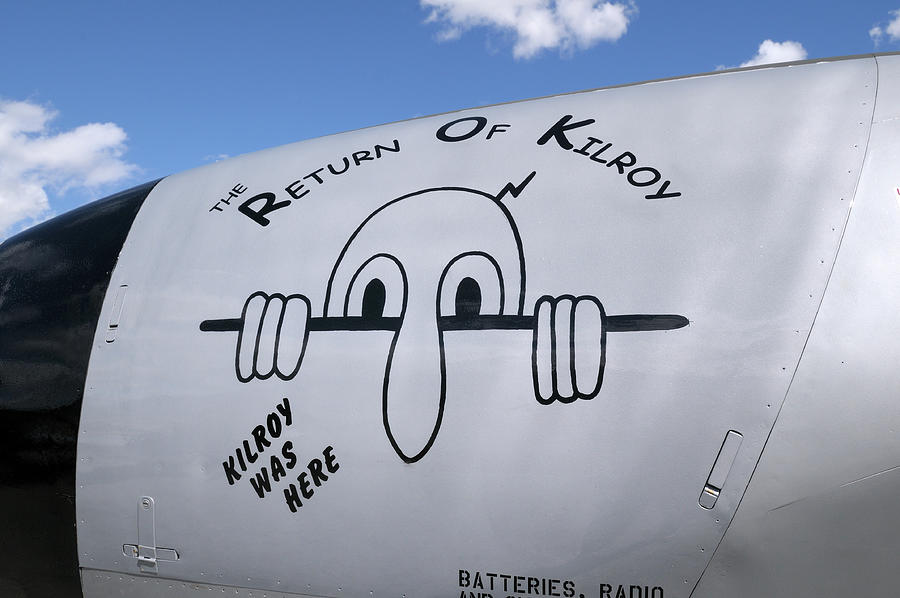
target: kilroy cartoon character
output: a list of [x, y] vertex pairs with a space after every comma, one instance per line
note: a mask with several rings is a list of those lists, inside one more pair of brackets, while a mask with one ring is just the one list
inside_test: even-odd
[[289, 381], [299, 373], [310, 332], [390, 330], [393, 334], [385, 365], [382, 391], [383, 425], [390, 444], [402, 460], [410, 464], [423, 458], [436, 440], [441, 424], [447, 389], [444, 336], [447, 331], [531, 330], [533, 335], [531, 360], [535, 399], [543, 405], [593, 399], [600, 392], [605, 368], [606, 334], [615, 332], [677, 329], [687, 325], [689, 320], [679, 315], [607, 315], [597, 296], [540, 296], [527, 314], [525, 308], [526, 268], [522, 242], [516, 223], [501, 199], [509, 191], [516, 197], [533, 176], [534, 172], [519, 186], [508, 185], [496, 196], [473, 189], [449, 187], [420, 190], [385, 203], [362, 221], [339, 253], [328, 279], [322, 316], [313, 316], [309, 299], [301, 294], [254, 292], [246, 300], [240, 317], [202, 321], [201, 331], [238, 331], [234, 367], [239, 382], [276, 377]]

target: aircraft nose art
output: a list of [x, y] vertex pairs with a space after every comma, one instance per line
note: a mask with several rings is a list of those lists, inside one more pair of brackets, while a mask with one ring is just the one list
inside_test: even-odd
[[556, 596], [594, 598], [639, 592], [642, 598], [689, 596], [732, 518], [783, 400], [821, 300], [863, 159], [874, 91], [874, 61], [852, 60], [707, 76], [568, 95], [418, 119], [266, 150], [167, 178], [155, 187], [135, 220], [109, 285], [128, 289], [122, 312], [108, 293], [99, 321], [119, 317], [112, 343], [100, 332], [94, 338], [78, 446], [78, 538], [85, 593], [90, 598], [149, 577], [222, 588], [322, 596]]

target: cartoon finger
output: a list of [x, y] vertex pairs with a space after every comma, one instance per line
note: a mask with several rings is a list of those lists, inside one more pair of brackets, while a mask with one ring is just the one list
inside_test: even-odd
[[275, 348], [275, 367], [277, 376], [283, 380], [292, 379], [299, 371], [306, 348], [308, 338], [311, 307], [309, 300], [304, 295], [295, 294], [285, 298], [283, 313], [279, 327]]
[[552, 320], [553, 297], [543, 296], [536, 301], [535, 308], [535, 317], [533, 333], [532, 365], [534, 388], [537, 401], [543, 404], [548, 404], [553, 401], [553, 381]]
[[574, 320], [574, 298], [570, 296], [564, 296], [557, 299], [553, 310], [551, 310], [554, 343], [553, 370], [554, 390], [559, 401], [565, 403], [569, 403], [575, 400], [574, 381], [574, 354], [572, 327]]
[[572, 331], [573, 335], [572, 347], [574, 355], [572, 363], [573, 380], [576, 394], [583, 399], [591, 399], [599, 393], [602, 384], [605, 365], [606, 316], [602, 304], [594, 297], [582, 297], [575, 299]]
[[272, 374], [274, 369], [277, 350], [277, 341], [285, 306], [285, 299], [283, 295], [274, 294], [269, 296], [262, 314], [255, 354], [254, 373], [259, 379], [268, 379]]
[[258, 347], [258, 341], [263, 322], [263, 317], [268, 300], [268, 296], [261, 292], [256, 292], [249, 296], [244, 305], [241, 317], [241, 323], [236, 348], [235, 369], [238, 379], [242, 382], [247, 382], [254, 377], [254, 369]]

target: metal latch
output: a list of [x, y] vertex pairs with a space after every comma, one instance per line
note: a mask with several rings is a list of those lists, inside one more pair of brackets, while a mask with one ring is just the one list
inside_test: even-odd
[[179, 560], [180, 556], [176, 549], [157, 547], [155, 535], [155, 503], [153, 497], [143, 496], [138, 502], [138, 544], [123, 544], [123, 556], [137, 559], [141, 572], [158, 573], [158, 561], [164, 561], [173, 562]]
[[715, 505], [736, 457], [742, 441], [742, 434], [730, 429], [725, 438], [702, 491], [699, 500], [700, 506], [706, 509], [712, 509]]
[[146, 563], [151, 563], [154, 561], [162, 561], [173, 562], [178, 560], [180, 556], [177, 550], [169, 548], [155, 548], [156, 557], [140, 557], [139, 546], [132, 544], [125, 544], [123, 547], [123, 554], [127, 557], [139, 559], [139, 564]]
[[107, 328], [106, 337], [106, 342], [111, 343], [115, 341], [124, 306], [125, 298], [128, 286], [123, 284], [118, 289], [110, 312], [110, 316]]

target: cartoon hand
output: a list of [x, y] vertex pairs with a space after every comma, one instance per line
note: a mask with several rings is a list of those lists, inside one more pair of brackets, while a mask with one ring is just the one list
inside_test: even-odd
[[581, 296], [563, 295], [556, 298], [544, 295], [535, 303], [535, 321], [533, 341], [532, 368], [536, 400], [542, 404], [549, 404], [556, 400], [569, 404], [577, 399], [592, 399], [600, 392], [605, 364], [605, 343], [607, 328], [607, 318], [601, 302], [593, 296]]
[[235, 369], [238, 379], [242, 382], [249, 382], [252, 378], [266, 379], [274, 375], [283, 380], [289, 380], [297, 374], [304, 355], [309, 332], [310, 302], [305, 296], [297, 294], [287, 296], [277, 293], [269, 295], [262, 292], [255, 292], [249, 296], [244, 305], [238, 331], [239, 335], [236, 348]]

